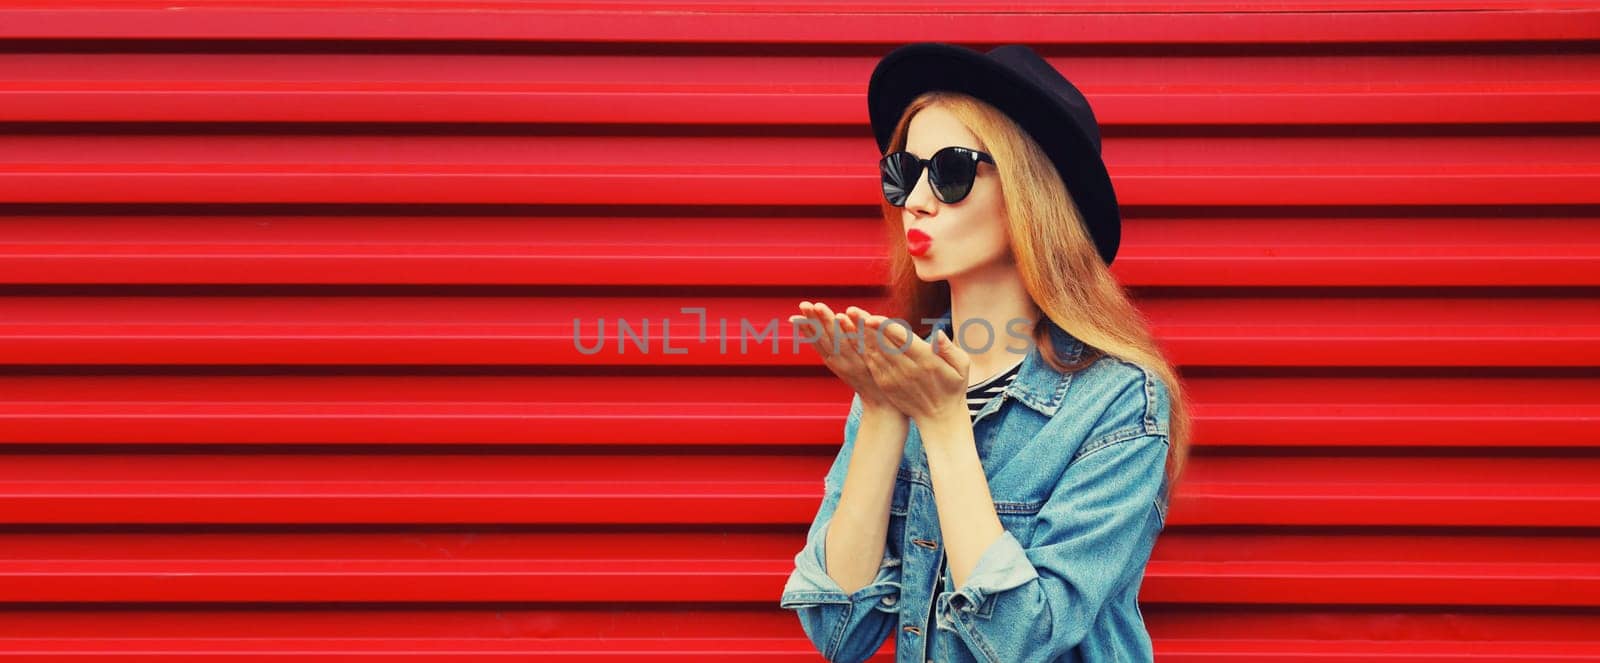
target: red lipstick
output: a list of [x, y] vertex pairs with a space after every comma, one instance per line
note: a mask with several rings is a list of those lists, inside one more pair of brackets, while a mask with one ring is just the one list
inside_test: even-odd
[[908, 246], [908, 250], [911, 255], [919, 257], [925, 255], [931, 246], [932, 237], [920, 229], [910, 229], [906, 234]]

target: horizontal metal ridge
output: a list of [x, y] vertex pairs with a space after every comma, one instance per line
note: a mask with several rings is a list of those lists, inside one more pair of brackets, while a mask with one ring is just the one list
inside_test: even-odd
[[[24, 5], [0, 14], [0, 37], [39, 39], [195, 39], [473, 40], [604, 43], [638, 41], [667, 43], [884, 44], [888, 35], [909, 33], [934, 41], [981, 41], [999, 34], [1036, 34], [1052, 43], [1218, 43], [1461, 42], [1585, 40], [1592, 39], [1597, 11], [1579, 0], [1442, 2], [1399, 5], [1369, 0], [1257, 4], [1212, 1], [1193, 4], [1174, 0], [1138, 3], [1082, 2], [1040, 3], [1035, 11], [1017, 12], [1013, 3], [940, 1], [932, 3], [750, 2], [523, 2], [368, 2], [346, 8], [279, 0], [176, 12], [164, 2], [84, 2], [44, 7]], [[949, 21], [951, 14], [983, 15], [983, 21]]]

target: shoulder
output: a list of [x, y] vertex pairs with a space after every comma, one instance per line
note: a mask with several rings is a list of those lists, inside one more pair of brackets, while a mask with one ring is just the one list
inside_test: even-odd
[[1068, 386], [1067, 404], [1058, 415], [1082, 418], [1087, 425], [1079, 455], [1093, 451], [1096, 447], [1140, 437], [1165, 437], [1169, 435], [1170, 409], [1170, 391], [1159, 374], [1139, 364], [1110, 355], [1104, 355], [1088, 366], [1074, 373]]

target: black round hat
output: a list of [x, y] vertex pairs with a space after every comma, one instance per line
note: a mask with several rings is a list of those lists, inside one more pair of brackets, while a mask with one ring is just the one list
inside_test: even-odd
[[880, 153], [888, 149], [891, 134], [901, 114], [915, 97], [930, 90], [948, 90], [971, 95], [998, 108], [1028, 133], [1050, 158], [1082, 214], [1102, 260], [1109, 267], [1120, 245], [1120, 213], [1114, 189], [1102, 158], [1099, 126], [1087, 99], [1070, 81], [1029, 47], [1021, 44], [1002, 45], [984, 53], [966, 47], [936, 42], [920, 42], [899, 47], [881, 58], [871, 76], [867, 92], [870, 120]]

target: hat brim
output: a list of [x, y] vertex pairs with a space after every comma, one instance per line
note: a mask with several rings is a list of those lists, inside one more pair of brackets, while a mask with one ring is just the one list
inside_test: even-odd
[[869, 119], [881, 155], [887, 150], [895, 126], [905, 108], [921, 93], [933, 90], [948, 90], [970, 95], [997, 107], [1027, 132], [1051, 160], [1089, 226], [1101, 258], [1109, 265], [1120, 243], [1121, 216], [1110, 176], [1095, 144], [1082, 133], [1061, 101], [1010, 69], [973, 50], [942, 43], [920, 43], [899, 47], [881, 59], [868, 84]]

